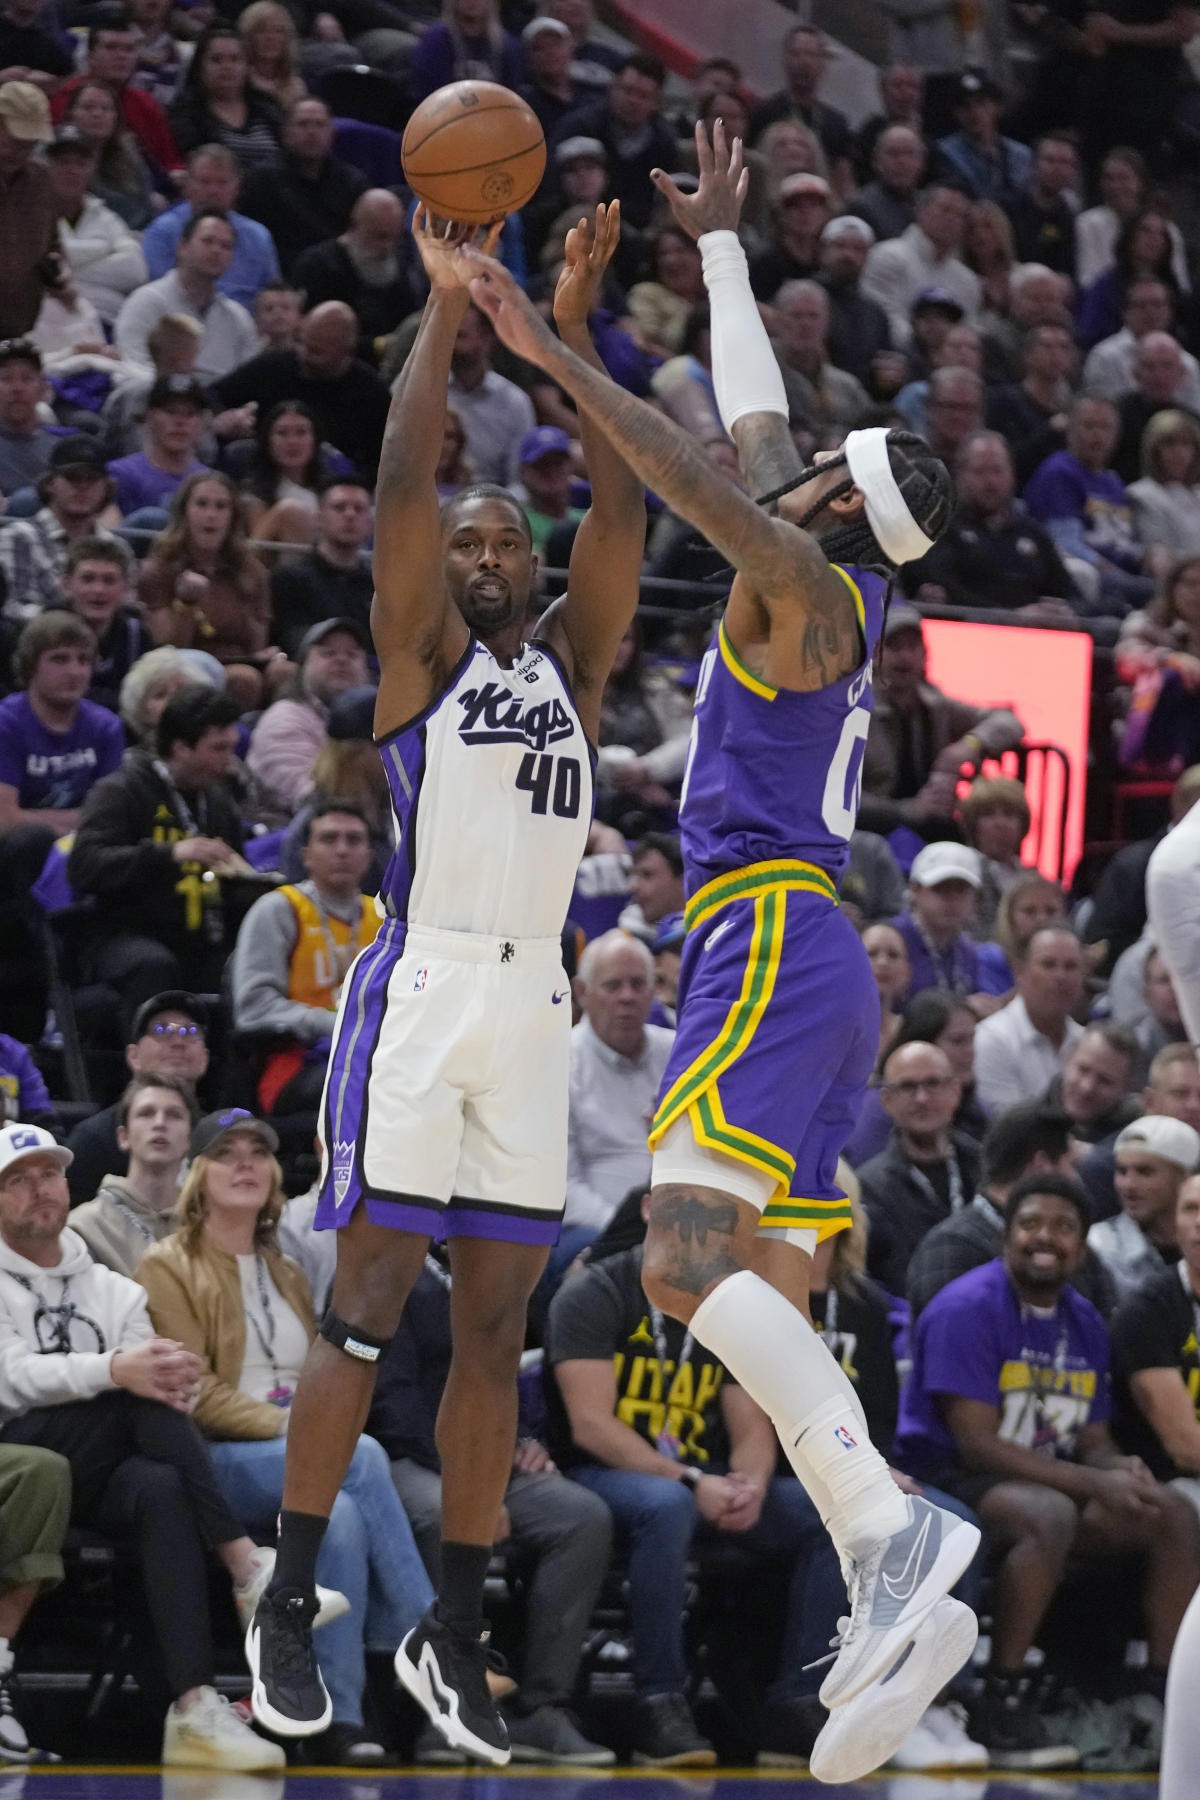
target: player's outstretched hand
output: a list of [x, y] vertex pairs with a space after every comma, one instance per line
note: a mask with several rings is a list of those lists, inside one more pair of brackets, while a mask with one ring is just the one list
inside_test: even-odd
[[561, 334], [575, 328], [586, 328], [588, 318], [596, 303], [605, 273], [620, 240], [620, 203], [615, 200], [607, 205], [597, 205], [593, 220], [584, 218], [568, 232], [565, 242], [565, 264], [556, 287], [553, 303], [554, 318]]
[[536, 365], [540, 364], [548, 346], [554, 345], [549, 327], [519, 285], [503, 265], [474, 246], [466, 246], [459, 252], [462, 269], [466, 272], [473, 302], [491, 321], [501, 342], [516, 354]]
[[728, 143], [723, 122], [719, 118], [714, 124], [711, 145], [703, 122], [697, 122], [695, 130], [699, 175], [698, 191], [694, 194], [684, 194], [669, 175], [659, 168], [651, 171], [651, 178], [658, 191], [667, 199], [677, 223], [694, 238], [716, 230], [736, 230], [748, 188], [749, 173], [743, 164], [743, 147], [740, 138]]
[[473, 245], [490, 255], [498, 239], [504, 220], [497, 221], [489, 227], [471, 226], [437, 218], [422, 204], [417, 209], [412, 220], [412, 234], [431, 286], [434, 290], [446, 292], [463, 287], [469, 278], [462, 269], [459, 253], [466, 246]]

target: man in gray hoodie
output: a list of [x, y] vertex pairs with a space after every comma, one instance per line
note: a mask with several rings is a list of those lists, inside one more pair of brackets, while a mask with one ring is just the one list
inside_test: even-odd
[[95, 1196], [71, 1212], [71, 1227], [83, 1238], [96, 1262], [131, 1278], [147, 1249], [175, 1229], [174, 1211], [185, 1164], [189, 1137], [196, 1115], [193, 1087], [179, 1076], [146, 1072], [133, 1075], [118, 1104], [117, 1143], [130, 1159], [127, 1175], [106, 1174]]

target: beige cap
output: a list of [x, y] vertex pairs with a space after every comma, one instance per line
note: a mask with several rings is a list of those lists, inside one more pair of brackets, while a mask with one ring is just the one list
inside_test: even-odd
[[11, 81], [0, 85], [0, 118], [12, 136], [22, 141], [51, 142], [54, 134], [48, 100], [42, 90], [31, 83], [20, 81]]

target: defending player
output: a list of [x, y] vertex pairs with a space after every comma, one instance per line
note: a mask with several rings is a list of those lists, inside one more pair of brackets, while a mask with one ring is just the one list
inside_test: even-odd
[[[1148, 916], [1160, 951], [1170, 970], [1183, 1021], [1192, 1045], [1200, 1044], [1200, 807], [1193, 807], [1154, 851], [1147, 869], [1146, 894]], [[1200, 1782], [1200, 1713], [1196, 1704], [1200, 1688], [1200, 1590], [1191, 1601], [1178, 1632], [1169, 1667], [1159, 1790], [1160, 1800], [1193, 1800]]]
[[[443, 1470], [442, 1575], [435, 1607], [397, 1650], [397, 1673], [452, 1746], [497, 1765], [509, 1761], [507, 1731], [488, 1690], [482, 1589], [515, 1444], [518, 1364], [525, 1340], [527, 1302], [558, 1232], [565, 1192], [570, 1004], [559, 939], [592, 813], [593, 753], [604, 681], [636, 605], [646, 520], [641, 485], [598, 431], [581, 421], [593, 497], [574, 544], [567, 593], [545, 611], [527, 642], [526, 621], [537, 564], [522, 506], [503, 488], [471, 487], [439, 509], [435, 488], [453, 346], [470, 298], [453, 270], [462, 232], [439, 236], [423, 214], [413, 229], [432, 290], [390, 414], [379, 471], [372, 627], [382, 669], [374, 723], [395, 810], [396, 845], [381, 895], [388, 915], [376, 943], [358, 958], [343, 987], [322, 1110], [323, 1173], [316, 1225], [339, 1228], [332, 1306], [309, 1356], [291, 1410], [277, 1568], [247, 1636], [255, 1717], [284, 1736], [323, 1730], [332, 1710], [311, 1649], [315, 1566], [325, 1526], [367, 1414], [378, 1357], [392, 1337], [432, 1236], [449, 1238], [454, 1352], [437, 1431]], [[553, 310], [564, 341], [600, 371], [585, 323], [620, 234], [615, 204], [571, 232]]]
[[688, 891], [679, 1030], [652, 1133], [654, 1184], [643, 1277], [649, 1297], [716, 1353], [773, 1420], [791, 1462], [827, 1520], [847, 1573], [851, 1613], [820, 1697], [833, 1711], [811, 1758], [814, 1775], [846, 1780], [884, 1761], [976, 1642], [975, 1618], [945, 1595], [975, 1553], [979, 1530], [899, 1490], [871, 1441], [851, 1387], [807, 1321], [808, 1268], [817, 1241], [849, 1225], [849, 1206], [835, 1185], [835, 1159], [853, 1124], [878, 1045], [878, 1002], [865, 953], [835, 899], [855, 819], [871, 702], [871, 655], [880, 633], [888, 583], [898, 565], [923, 555], [947, 524], [952, 502], [948, 473], [920, 438], [875, 430], [851, 434], [844, 449], [804, 469], [789, 434], [782, 379], [754, 304], [736, 228], [745, 186], [738, 143], [730, 156], [719, 124], [712, 148], [699, 128], [700, 191], [686, 198], [661, 171], [654, 177], [680, 222], [700, 243], [711, 306], [714, 385], [755, 504], [715, 473], [697, 444], [558, 345], [500, 266], [468, 249], [462, 263], [480, 269], [471, 289], [508, 346], [558, 380], [647, 483], [710, 539], [737, 571], [718, 641], [703, 664], [681, 813]]

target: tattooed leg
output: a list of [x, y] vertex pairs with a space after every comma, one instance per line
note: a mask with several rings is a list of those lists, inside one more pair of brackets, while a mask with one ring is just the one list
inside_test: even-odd
[[753, 1265], [758, 1214], [748, 1203], [719, 1190], [690, 1185], [664, 1185], [652, 1191], [643, 1268], [643, 1285], [648, 1296], [664, 1314], [687, 1323], [702, 1300], [725, 1278]]

